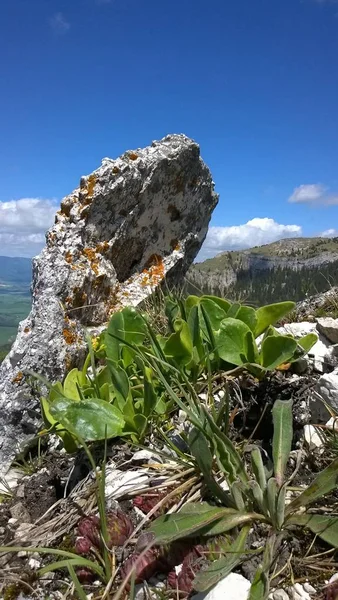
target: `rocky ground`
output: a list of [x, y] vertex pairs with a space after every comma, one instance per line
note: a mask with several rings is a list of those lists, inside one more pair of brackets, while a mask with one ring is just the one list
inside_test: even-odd
[[[110, 553], [113, 566], [113, 577], [106, 586], [85, 566], [76, 572], [88, 598], [177, 598], [177, 587], [184, 592], [180, 596], [211, 600], [226, 599], [246, 600], [250, 584], [260, 560], [254, 553], [265, 541], [265, 528], [256, 526], [250, 530], [248, 559], [208, 592], [195, 594], [192, 588], [193, 577], [202, 567], [211, 550], [197, 540], [175, 544], [168, 548], [149, 548], [148, 524], [158, 515], [173, 511], [190, 501], [205, 497], [205, 487], [187, 451], [185, 435], [188, 426], [185, 414], [181, 411], [172, 414], [172, 421], [166, 427], [170, 445], [153, 431], [143, 450], [125, 442], [109, 443], [105, 469], [105, 497], [108, 520], [112, 525]], [[72, 455], [66, 454], [58, 438], [50, 436], [28, 450], [25, 456], [20, 456], [3, 483], [0, 510], [0, 545], [16, 546], [15, 552], [1, 550], [0, 596], [5, 600], [16, 598], [45, 598], [56, 599], [80, 597], [60, 556], [51, 555], [48, 549], [75, 552], [80, 556], [98, 558], [100, 545], [96, 478], [85, 451]], [[338, 455], [338, 438], [335, 433], [335, 415], [338, 411], [338, 368], [337, 363], [338, 319], [329, 318], [313, 318], [309, 321], [283, 324], [283, 330], [298, 337], [315, 330], [319, 337], [309, 356], [294, 364], [292, 368], [275, 372], [260, 382], [249, 376], [242, 376], [238, 382], [229, 378], [231, 405], [229, 436], [237, 446], [257, 444], [267, 455], [271, 452], [272, 424], [271, 407], [276, 399], [293, 399], [294, 432], [289, 470], [291, 474], [296, 470], [292, 485], [296, 490], [304, 487]], [[276, 563], [269, 597], [273, 600], [333, 600], [338, 597], [337, 552], [311, 533], [298, 538], [285, 539]], [[338, 492], [332, 492], [318, 509], [334, 515], [338, 510]], [[128, 568], [136, 562], [138, 566], [135, 589], [124, 583]], [[98, 468], [102, 470], [104, 451], [103, 444], [96, 444], [91, 451]], [[222, 398], [225, 381], [221, 376], [215, 384], [214, 394], [216, 402]], [[56, 560], [60, 560], [60, 568], [49, 567]], [[206, 394], [200, 393], [201, 402], [206, 401]], [[181, 450], [179, 454], [173, 451], [173, 444]], [[37, 548], [28, 553], [24, 547]]]

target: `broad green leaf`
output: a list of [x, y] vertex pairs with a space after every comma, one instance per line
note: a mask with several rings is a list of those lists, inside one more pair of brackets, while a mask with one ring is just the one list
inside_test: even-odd
[[254, 476], [263, 493], [265, 491], [267, 483], [266, 474], [262, 459], [261, 450], [256, 446], [251, 453], [251, 465]]
[[251, 331], [248, 326], [241, 321], [230, 317], [228, 317], [221, 322], [219, 330], [215, 334], [216, 345], [220, 358], [228, 363], [239, 366], [246, 362], [250, 361], [242, 359], [247, 356], [248, 351], [246, 334]]
[[137, 440], [142, 439], [146, 432], [148, 427], [148, 420], [145, 416], [144, 414], [138, 413], [140, 414], [135, 414], [134, 418], [135, 428], [137, 435]]
[[235, 303], [231, 305], [227, 313], [227, 316], [232, 318], [236, 318], [239, 311], [240, 311], [242, 307], [239, 303]]
[[286, 507], [286, 515], [289, 515], [300, 508], [309, 505], [325, 495], [329, 493], [337, 487], [338, 479], [338, 457], [333, 462], [316, 476], [311, 484], [296, 498]]
[[163, 351], [166, 356], [172, 358], [180, 365], [187, 365], [192, 359], [193, 346], [188, 324], [182, 319], [176, 319], [173, 325], [174, 325], [175, 333], [171, 334], [164, 346]]
[[227, 554], [227, 548], [223, 549], [225, 555], [210, 564], [206, 569], [199, 572], [194, 580], [194, 589], [197, 591], [202, 592], [207, 590], [224, 578], [228, 576], [235, 567], [241, 563], [245, 555], [243, 554], [245, 549], [247, 539], [250, 528], [248, 527], [243, 527], [238, 536], [229, 546], [229, 551]]
[[185, 511], [180, 511], [179, 513], [167, 514], [157, 518], [150, 526], [150, 530], [155, 536], [157, 543], [170, 543], [178, 539], [194, 536], [211, 536], [216, 535], [213, 526], [217, 527], [217, 534], [224, 533], [242, 524], [252, 521], [257, 516], [247, 512], [240, 512], [230, 508], [221, 508], [210, 506], [208, 510], [203, 509], [199, 512], [192, 510], [190, 514]]
[[55, 419], [74, 435], [82, 437], [86, 441], [95, 441], [105, 439], [106, 434], [108, 439], [119, 436], [122, 432], [124, 424], [124, 420], [121, 412], [116, 408], [103, 400], [96, 398], [86, 400], [82, 400], [77, 402], [67, 399], [63, 399], [55, 400], [50, 407], [50, 412]]
[[288, 523], [308, 528], [322, 539], [333, 547], [338, 548], [338, 517], [325, 515], [307, 514], [296, 514], [288, 519]]
[[[208, 316], [213, 331], [218, 331], [221, 322], [227, 317], [226, 311], [211, 299], [202, 296], [200, 300], [200, 306], [203, 306], [204, 310]], [[200, 321], [202, 330], [208, 339], [208, 334], [206, 326], [202, 314]]]
[[132, 307], [127, 307], [112, 316], [105, 334], [105, 341], [107, 357], [116, 362], [120, 359], [121, 355], [122, 344], [120, 340], [115, 338], [114, 335], [118, 338], [123, 339], [132, 344], [137, 345], [142, 344], [146, 336], [147, 329], [146, 324], [139, 311]]
[[51, 404], [55, 399], [59, 399], [61, 397], [65, 397], [64, 391], [61, 382], [56, 382], [50, 389], [48, 399]]
[[293, 435], [292, 400], [276, 400], [273, 407], [272, 411], [274, 431], [273, 438], [273, 451], [274, 473], [279, 486], [283, 485], [285, 469], [290, 455]]
[[272, 370], [284, 363], [288, 362], [292, 357], [297, 347], [297, 342], [292, 338], [285, 336], [269, 336], [263, 340], [261, 347], [261, 352], [260, 354], [261, 358], [260, 362], [263, 367], [269, 370]]
[[259, 364], [259, 353], [255, 339], [253, 334], [251, 330], [246, 333], [245, 341], [246, 347], [246, 354], [244, 358], [245, 360], [246, 361], [252, 364]]
[[316, 344], [318, 340], [318, 336], [314, 333], [310, 333], [297, 340], [298, 345], [300, 345], [306, 354], [307, 353], [308, 353], [312, 347]]
[[78, 389], [78, 385], [80, 388], [83, 383], [83, 376], [82, 372], [75, 368], [74, 367], [67, 375], [63, 384], [64, 393], [66, 397], [72, 399], [76, 401], [80, 400], [80, 395]]
[[177, 301], [167, 296], [165, 298], [165, 314], [168, 319], [169, 322], [171, 327], [175, 319], [179, 317], [180, 315], [180, 309]]
[[185, 306], [187, 315], [189, 316], [190, 310], [191, 310], [193, 306], [199, 305], [200, 301], [200, 297], [193, 295], [191, 295], [187, 297], [185, 301]]
[[236, 315], [236, 318], [246, 323], [253, 333], [255, 330], [257, 324], [257, 320], [256, 311], [254, 308], [247, 306], [241, 306]]
[[231, 302], [225, 299], [216, 296], [208, 295], [203, 295], [202, 298], [205, 299], [211, 300], [216, 304], [227, 313], [231, 306]]
[[294, 309], [296, 303], [287, 301], [274, 304], [264, 306], [256, 310], [257, 324], [255, 330], [255, 337], [257, 337], [265, 331], [269, 325], [273, 325], [284, 316]]
[[52, 415], [50, 411], [50, 404], [46, 398], [41, 397], [40, 400], [42, 416], [45, 424], [47, 428], [54, 427], [55, 433], [62, 439], [65, 450], [69, 453], [73, 453], [77, 451], [78, 445], [75, 439], [69, 432], [65, 430], [64, 426], [60, 425], [56, 419]]
[[124, 339], [125, 338], [124, 329], [124, 320], [122, 315], [122, 311], [120, 311], [114, 314], [113, 314], [109, 322], [108, 327], [105, 333], [105, 337], [106, 357], [116, 362], [120, 359], [121, 348], [122, 346], [120, 341], [113, 336]]
[[259, 566], [256, 572], [252, 583], [250, 589], [249, 593], [248, 600], [267, 600], [269, 593], [269, 580], [267, 575], [262, 566]]

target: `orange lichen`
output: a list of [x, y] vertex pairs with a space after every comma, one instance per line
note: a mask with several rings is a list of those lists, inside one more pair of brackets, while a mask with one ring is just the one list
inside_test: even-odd
[[96, 247], [96, 252], [103, 254], [107, 252], [108, 251], [110, 247], [108, 242], [106, 241], [102, 241], [104, 242], [100, 242]]
[[26, 334], [30, 332], [30, 327], [26, 326], [24, 329], [24, 333], [26, 333]]
[[120, 171], [120, 169], [116, 166], [114, 166], [112, 170], [113, 174], [118, 174]]
[[90, 198], [92, 197], [97, 180], [97, 176], [93, 173], [88, 178], [87, 197]]
[[93, 272], [97, 275], [99, 275], [99, 268], [98, 270], [99, 265], [99, 261], [96, 250], [92, 248], [85, 248], [82, 250], [82, 254], [87, 258], [90, 263], [90, 266]]
[[146, 268], [142, 272], [141, 282], [140, 283], [142, 287], [149, 286], [147, 285], [155, 286], [161, 282], [165, 275], [165, 269], [162, 257], [160, 255], [154, 254], [149, 257], [149, 258], [146, 264]]
[[131, 160], [135, 160], [139, 157], [138, 156], [135, 152], [131, 152], [129, 155], [129, 159]]
[[71, 264], [73, 260], [72, 253], [68, 250], [65, 254], [65, 261], [69, 264]]
[[177, 238], [175, 238], [170, 241], [170, 246], [173, 251], [177, 251], [180, 250], [180, 244]]
[[74, 344], [77, 340], [77, 336], [75, 332], [73, 332], [66, 328], [64, 328], [63, 331], [63, 335], [65, 342], [69, 345]]
[[23, 372], [19, 371], [16, 376], [12, 379], [12, 383], [20, 384], [22, 381], [24, 377], [24, 376]]

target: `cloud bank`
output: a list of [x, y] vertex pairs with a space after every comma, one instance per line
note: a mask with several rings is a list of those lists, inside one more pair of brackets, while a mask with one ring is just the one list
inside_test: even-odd
[[329, 188], [323, 185], [318, 183], [319, 184], [303, 184], [295, 188], [292, 194], [287, 201], [290, 203], [299, 203], [317, 205], [321, 206], [338, 205], [338, 194], [333, 194], [329, 193]]
[[45, 242], [45, 232], [53, 223], [57, 205], [55, 201], [47, 199], [33, 198], [24, 198], [17, 200], [13, 200], [6, 202], [0, 202], [0, 255], [13, 256], [21, 256], [30, 257], [40, 252]]
[[288, 225], [277, 223], [274, 219], [265, 217], [266, 218], [255, 218], [244, 224], [227, 227], [210, 227], [207, 236], [199, 254], [196, 260], [201, 261], [214, 256], [223, 251], [245, 249], [260, 245], [271, 243], [284, 238], [297, 237], [302, 235], [302, 228], [298, 225]]

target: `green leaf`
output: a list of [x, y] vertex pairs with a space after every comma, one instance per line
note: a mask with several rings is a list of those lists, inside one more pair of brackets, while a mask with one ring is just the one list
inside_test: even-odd
[[312, 347], [316, 344], [318, 340], [318, 336], [314, 333], [310, 333], [298, 339], [297, 342], [301, 347], [304, 351], [305, 354], [309, 352]]
[[193, 346], [188, 325], [183, 319], [176, 319], [173, 325], [174, 325], [175, 333], [171, 334], [164, 346], [163, 350], [165, 355], [175, 360], [180, 365], [185, 365], [189, 363], [192, 358]]
[[[253, 520], [256, 515], [246, 512], [240, 512], [230, 508], [220, 508], [208, 505], [205, 507], [201, 508], [202, 505], [197, 505], [200, 511], [193, 510], [189, 513], [183, 511], [173, 514], [167, 514], [157, 518], [150, 526], [150, 530], [155, 536], [157, 543], [170, 543], [175, 540], [192, 536], [209, 536], [218, 534], [226, 532], [240, 525]], [[216, 525], [217, 529], [212, 528]]]
[[219, 330], [215, 334], [216, 344], [219, 355], [221, 359], [231, 364], [239, 366], [248, 361], [249, 360], [243, 360], [243, 356], [247, 357], [248, 352], [247, 337], [246, 339], [247, 334], [251, 332], [248, 326], [240, 320], [230, 317], [225, 319], [221, 322]]
[[143, 414], [147, 419], [152, 413], [154, 411], [158, 401], [157, 398], [157, 394], [154, 387], [153, 382], [153, 371], [148, 367], [144, 367], [144, 395]]
[[211, 300], [221, 308], [227, 314], [231, 306], [231, 302], [225, 299], [216, 296], [208, 295], [204, 295], [200, 298]]
[[257, 337], [265, 331], [269, 325], [273, 325], [284, 316], [288, 313], [295, 308], [295, 303], [286, 301], [274, 304], [264, 306], [256, 310], [257, 322], [255, 332], [255, 337]]
[[119, 405], [122, 406], [129, 396], [130, 392], [130, 385], [128, 376], [124, 369], [113, 361], [107, 357], [107, 361], [109, 368], [114, 389]]
[[263, 367], [269, 370], [272, 370], [284, 363], [288, 362], [292, 357], [297, 348], [297, 341], [287, 336], [269, 336], [264, 339], [261, 346], [261, 358], [260, 362]]
[[286, 515], [289, 515], [300, 508], [309, 505], [330, 492], [336, 488], [338, 481], [338, 457], [331, 464], [318, 474], [310, 485], [296, 498], [286, 507]]
[[65, 396], [74, 400], [78, 402], [81, 398], [78, 389], [78, 385], [80, 388], [83, 383], [83, 376], [82, 372], [75, 368], [74, 367], [67, 375], [64, 381], [63, 386]]
[[288, 523], [305, 527], [309, 529], [333, 547], [338, 548], [338, 517], [324, 515], [306, 514], [303, 513], [294, 515], [288, 519]]
[[65, 450], [69, 453], [73, 453], [77, 451], [78, 445], [76, 441], [72, 435], [67, 431], [65, 429], [62, 425], [58, 424], [58, 422], [52, 415], [50, 411], [50, 404], [46, 398], [41, 397], [40, 401], [42, 416], [45, 424], [48, 428], [53, 427], [56, 434], [62, 439]]
[[197, 304], [191, 308], [189, 313], [188, 320], [188, 324], [192, 341], [193, 346], [197, 351], [199, 359], [202, 360], [205, 353], [202, 340], [201, 333], [200, 318], [200, 314]]
[[107, 357], [116, 362], [120, 359], [121, 355], [122, 343], [117, 337], [135, 345], [141, 345], [146, 337], [146, 324], [139, 311], [132, 307], [127, 307], [112, 316], [105, 334], [105, 341]]
[[199, 429], [193, 428], [189, 434], [188, 441], [188, 445], [191, 453], [194, 457], [205, 479], [207, 486], [211, 493], [213, 493], [215, 497], [220, 499], [223, 503], [228, 504], [229, 500], [228, 495], [215, 480], [212, 473], [213, 461], [213, 457], [205, 437]]
[[274, 535], [268, 537], [265, 544], [263, 559], [262, 564], [258, 568], [256, 572], [251, 586], [248, 600], [266, 600], [269, 595], [270, 581], [269, 574], [276, 552], [275, 546], [276, 544], [276, 536]]
[[211, 587], [230, 574], [232, 570], [242, 562], [247, 539], [250, 528], [248, 527], [243, 527], [238, 536], [229, 546], [229, 551], [227, 554], [227, 548], [223, 549], [225, 555], [210, 564], [206, 569], [199, 572], [194, 580], [194, 590], [201, 592], [208, 590]]
[[252, 332], [256, 332], [255, 331], [257, 324], [257, 318], [256, 311], [254, 308], [247, 306], [241, 306], [236, 315], [236, 319], [238, 319], [244, 322], [249, 327]]
[[204, 415], [207, 422], [207, 426], [205, 426], [205, 433], [214, 447], [214, 450], [219, 467], [226, 477], [228, 484], [231, 485], [239, 480], [245, 484], [249, 481], [249, 479], [245, 469], [245, 464], [240, 455], [231, 441], [220, 429], [215, 423], [212, 417], [204, 409]]
[[121, 435], [124, 424], [124, 420], [121, 412], [115, 407], [103, 400], [95, 398], [75, 402], [68, 399], [63, 399], [55, 400], [50, 407], [50, 412], [54, 418], [75, 436], [79, 435], [86, 441], [95, 441], [105, 439], [105, 432], [107, 429], [107, 439]]
[[273, 452], [274, 472], [278, 485], [282, 486], [284, 478], [285, 469], [290, 455], [293, 435], [292, 400], [276, 400], [273, 407], [272, 411], [274, 431], [273, 438]]
[[107, 329], [105, 333], [105, 339], [104, 341], [106, 349], [106, 357], [116, 362], [118, 362], [120, 358], [120, 354], [122, 345], [120, 341], [113, 336], [124, 339], [124, 320], [122, 315], [122, 311], [113, 314], [111, 318]]
[[[200, 300], [200, 306], [203, 306], [204, 311], [207, 315], [211, 326], [213, 331], [217, 331], [220, 327], [220, 323], [226, 318], [226, 311], [222, 308], [212, 299], [207, 298], [203, 295]], [[204, 323], [204, 319], [201, 314], [201, 327], [203, 331], [206, 338], [208, 338], [208, 333], [206, 324]]]

